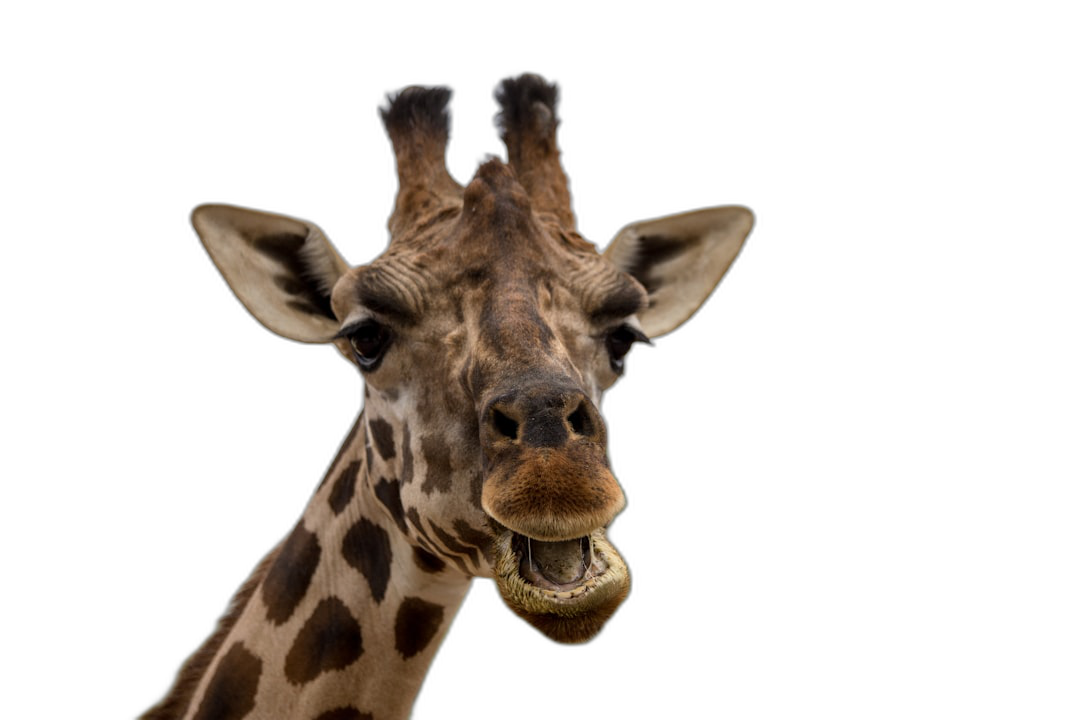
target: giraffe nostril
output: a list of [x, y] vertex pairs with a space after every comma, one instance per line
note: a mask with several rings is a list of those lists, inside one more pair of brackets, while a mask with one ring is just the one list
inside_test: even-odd
[[514, 440], [518, 439], [519, 423], [497, 409], [493, 409], [492, 416], [493, 425], [500, 434], [509, 439]]
[[577, 407], [567, 418], [571, 428], [574, 433], [580, 436], [587, 436], [592, 434], [593, 428], [592, 422], [584, 406], [584, 401], [577, 406]]

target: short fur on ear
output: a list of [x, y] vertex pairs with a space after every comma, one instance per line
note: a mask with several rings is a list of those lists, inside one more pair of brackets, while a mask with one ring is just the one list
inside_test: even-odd
[[202, 205], [192, 212], [192, 223], [211, 258], [239, 300], [260, 323], [279, 335], [302, 342], [319, 343], [330, 341], [340, 328], [329, 303], [331, 291], [338, 278], [350, 268], [317, 226], [302, 220], [229, 205]]
[[643, 285], [649, 295], [649, 307], [637, 313], [642, 329], [651, 339], [665, 334], [681, 325], [701, 306], [718, 284], [738, 254], [753, 225], [753, 214], [745, 207], [727, 206], [699, 210], [631, 224], [622, 229], [605, 250], [604, 256], [618, 268], [634, 277]]

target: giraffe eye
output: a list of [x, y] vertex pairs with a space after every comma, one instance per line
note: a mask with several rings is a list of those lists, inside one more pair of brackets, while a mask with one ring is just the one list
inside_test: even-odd
[[623, 324], [609, 331], [605, 337], [605, 342], [609, 357], [612, 370], [621, 374], [624, 368], [624, 358], [629, 351], [634, 342], [650, 342], [643, 332], [628, 324]]
[[376, 369], [383, 357], [391, 341], [391, 333], [387, 327], [369, 319], [353, 329], [349, 330], [347, 334], [355, 359], [362, 370], [369, 371]]

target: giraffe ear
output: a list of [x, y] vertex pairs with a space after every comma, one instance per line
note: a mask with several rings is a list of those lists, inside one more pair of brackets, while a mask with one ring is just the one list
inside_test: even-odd
[[699, 210], [631, 224], [621, 230], [605, 250], [604, 256], [619, 269], [631, 275], [643, 285], [649, 295], [649, 306], [637, 314], [643, 330], [651, 338], [666, 334], [684, 323], [705, 301], [720, 281], [736, 257], [752, 227], [754, 219], [748, 208], [728, 206]]
[[331, 291], [338, 278], [348, 270], [347, 264], [316, 225], [284, 216], [226, 205], [202, 205], [192, 212], [192, 223], [211, 258], [239, 300], [260, 323], [279, 335], [302, 342], [319, 343], [330, 341], [340, 327], [330, 305]]

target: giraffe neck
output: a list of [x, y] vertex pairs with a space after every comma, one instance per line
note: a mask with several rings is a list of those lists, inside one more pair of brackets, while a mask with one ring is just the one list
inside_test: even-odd
[[[233, 626], [219, 630], [217, 645], [185, 709], [174, 716], [200, 720], [211, 718], [302, 718], [306, 720], [387, 720], [407, 717], [435, 653], [469, 587], [469, 576], [412, 542], [389, 481], [369, 471], [372, 455], [367, 421], [362, 413], [294, 530], [264, 560], [234, 601]], [[145, 718], [175, 717], [150, 711]]]

